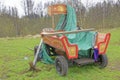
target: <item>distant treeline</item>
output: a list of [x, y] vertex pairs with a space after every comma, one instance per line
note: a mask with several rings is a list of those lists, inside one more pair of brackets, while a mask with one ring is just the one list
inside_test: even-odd
[[[35, 9], [34, 6], [34, 2], [31, 0], [25, 0], [21, 2], [24, 12], [25, 15], [24, 16], [20, 18], [18, 14], [18, 9], [14, 7], [11, 7], [7, 8], [0, 3], [0, 37], [7, 37], [23, 36], [31, 34], [39, 34], [42, 29], [48, 27], [52, 27], [52, 21], [51, 17], [47, 15], [47, 14], [44, 10], [50, 5], [60, 3], [69, 4], [73, 6], [76, 12], [77, 16], [77, 23], [80, 27], [85, 28], [89, 28], [91, 27], [97, 29], [104, 29], [120, 27], [120, 0], [119, 0], [116, 2], [115, 2], [111, 0], [105, 1], [101, 3], [100, 2], [96, 4], [92, 5], [88, 3], [85, 4], [87, 5], [83, 5], [80, 0], [76, 0], [73, 2], [70, 1], [72, 0], [67, 1], [67, 0], [60, 1], [56, 0], [55, 2], [49, 2], [42, 6], [42, 3], [39, 3]], [[59, 22], [59, 17], [61, 16], [57, 15], [59, 16], [55, 16], [55, 24], [57, 25], [58, 20]]]

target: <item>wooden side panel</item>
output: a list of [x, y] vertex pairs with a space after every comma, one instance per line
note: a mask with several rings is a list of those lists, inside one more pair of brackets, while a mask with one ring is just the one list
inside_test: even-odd
[[77, 59], [78, 57], [78, 46], [75, 44], [70, 44], [68, 41], [67, 37], [65, 36], [63, 36], [59, 38], [55, 36], [43, 36], [42, 39], [43, 37], [43, 42], [53, 47], [63, 51], [66, 52], [67, 58], [70, 59]]
[[63, 45], [63, 44], [60, 38], [58, 38], [55, 36], [43, 36], [42, 39], [43, 37], [43, 42], [55, 48], [59, 49], [63, 51], [65, 51]]
[[106, 52], [106, 50], [108, 46], [110, 38], [110, 33], [105, 34], [101, 33], [98, 33], [96, 41], [96, 47], [98, 48], [99, 52], [99, 54], [105, 54]]
[[78, 57], [78, 46], [75, 44], [70, 44], [68, 41], [67, 37], [63, 37], [62, 39], [63, 45], [67, 55], [68, 59], [77, 59]]

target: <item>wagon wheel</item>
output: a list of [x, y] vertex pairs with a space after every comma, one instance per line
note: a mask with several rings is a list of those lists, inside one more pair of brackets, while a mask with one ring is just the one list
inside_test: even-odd
[[[39, 46], [35, 46], [34, 49], [34, 55], [35, 57], [38, 47]], [[38, 55], [37, 61], [40, 61], [41, 59]]]
[[61, 76], [65, 76], [67, 73], [68, 69], [68, 65], [67, 61], [64, 56], [57, 56], [55, 60], [55, 66], [57, 71]]
[[100, 67], [101, 68], [105, 68], [106, 67], [108, 63], [108, 59], [106, 54], [101, 54], [103, 55], [99, 55], [98, 60], [98, 64]]

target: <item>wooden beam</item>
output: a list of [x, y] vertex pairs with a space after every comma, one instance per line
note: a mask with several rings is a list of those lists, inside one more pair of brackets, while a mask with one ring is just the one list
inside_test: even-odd
[[92, 28], [90, 29], [85, 29], [72, 31], [68, 31], [58, 32], [42, 32], [41, 35], [53, 35], [66, 34], [70, 34], [82, 32], [93, 31], [95, 29]]

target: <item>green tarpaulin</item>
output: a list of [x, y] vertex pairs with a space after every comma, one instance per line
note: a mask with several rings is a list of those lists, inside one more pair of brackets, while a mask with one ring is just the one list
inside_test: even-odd
[[[91, 49], [94, 45], [95, 40], [96, 32], [92, 32], [88, 31], [86, 32], [82, 32], [75, 34], [68, 34], [66, 35], [68, 39], [71, 44], [77, 44], [79, 48], [79, 55], [83, 57], [88, 56], [89, 56], [90, 47]], [[61, 30], [61, 27], [63, 22], [65, 18], [65, 16], [66, 16], [67, 23], [66, 24], [63, 30], [68, 31], [78, 30], [77, 29], [77, 20], [76, 22], [77, 18], [76, 20], [76, 14], [74, 10], [74, 8], [69, 5], [67, 5], [67, 15], [63, 15], [62, 14], [59, 22], [56, 28], [56, 30]]]

